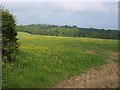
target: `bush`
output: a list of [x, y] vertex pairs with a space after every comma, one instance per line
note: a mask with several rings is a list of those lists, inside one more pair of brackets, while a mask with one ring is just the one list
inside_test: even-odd
[[19, 45], [20, 44], [16, 41], [19, 39], [16, 38], [17, 34], [16, 27], [16, 22], [14, 17], [9, 11], [2, 8], [1, 10], [0, 8], [0, 10], [2, 13], [2, 57], [4, 61], [14, 61], [16, 58], [17, 53]]

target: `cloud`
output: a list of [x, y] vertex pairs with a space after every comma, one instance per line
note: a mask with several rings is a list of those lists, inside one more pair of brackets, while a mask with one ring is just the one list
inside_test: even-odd
[[117, 6], [114, 5], [109, 3], [107, 6], [106, 3], [102, 2], [41, 2], [37, 3], [33, 2], [34, 3], [30, 2], [22, 3], [17, 3], [13, 2], [15, 3], [4, 3], [5, 6], [10, 9], [13, 9], [13, 11], [24, 11], [22, 12], [27, 11], [29, 11], [38, 10], [42, 12], [53, 12], [53, 13], [55, 12], [61, 14], [59, 13], [63, 13], [64, 15], [64, 13], [68, 14], [72, 13], [70, 14], [77, 12], [91, 12], [91, 13], [93, 12], [104, 13], [113, 11], [111, 12], [116, 13], [117, 11]]
[[85, 13], [104, 13], [113, 14], [117, 14], [118, 12], [118, 7], [117, 2], [69, 2], [71, 3], [65, 2], [59, 2], [61, 3], [57, 2], [55, 2], [51, 5], [54, 7], [58, 10], [61, 11], [65, 12], [70, 14], [71, 12], [71, 14], [74, 13], [78, 12]]
[[20, 24], [40, 23], [60, 24], [74, 24], [86, 26], [90, 26], [91, 27], [92, 25], [97, 27], [104, 26], [116, 27], [118, 9], [117, 8], [117, 2], [38, 2], [40, 3], [36, 2], [6, 2], [8, 3], [4, 3], [4, 7], [9, 9], [12, 13], [16, 15], [17, 21]]
[[53, 3], [54, 7], [59, 8], [57, 9], [62, 9], [63, 11], [70, 12], [92, 12], [96, 11], [97, 12], [101, 12], [107, 9], [105, 8], [107, 7], [104, 7], [103, 3], [99, 2], [87, 2], [89, 3], [83, 2], [79, 2], [81, 3], [75, 2], [71, 3], [63, 2], [60, 3], [56, 2], [57, 3]]
[[3, 0], [5, 1], [2, 0], [2, 2], [119, 2], [119, 0]]

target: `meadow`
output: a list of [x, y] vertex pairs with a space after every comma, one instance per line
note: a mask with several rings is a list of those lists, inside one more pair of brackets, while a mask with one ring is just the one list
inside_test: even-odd
[[70, 37], [54, 36], [34, 35], [26, 33], [20, 32], [18, 32], [18, 37], [20, 44], [17, 60], [16, 62], [7, 63], [3, 63], [3, 88], [36, 88], [49, 87], [53, 87], [57, 84], [62, 81], [70, 78], [70, 77], [84, 73], [91, 68], [95, 68], [96, 69], [100, 67], [102, 65], [107, 63], [110, 58], [112, 52], [118, 52], [118, 42], [117, 40], [88, 38], [76, 37]]

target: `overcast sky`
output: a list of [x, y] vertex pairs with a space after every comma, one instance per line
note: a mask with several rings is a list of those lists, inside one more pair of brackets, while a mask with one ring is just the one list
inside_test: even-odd
[[48, 24], [69, 25], [76, 25], [80, 27], [91, 27], [98, 28], [113, 29], [117, 29], [118, 27], [118, 3], [116, 2], [6, 2], [3, 4], [5, 8], [9, 9], [15, 16], [16, 14], [16, 19], [18, 24]]

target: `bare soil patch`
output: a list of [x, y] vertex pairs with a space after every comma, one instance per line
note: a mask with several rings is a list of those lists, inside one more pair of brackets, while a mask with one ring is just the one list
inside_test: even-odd
[[80, 75], [76, 76], [73, 77], [68, 80], [66, 80], [58, 84], [55, 88], [117, 88], [120, 84], [118, 86], [119, 81], [118, 83], [118, 73], [119, 75], [118, 67], [118, 63], [116, 62], [112, 62], [111, 60], [112, 60], [117, 59], [119, 54], [120, 53], [114, 52], [113, 51], [110, 55], [110, 59], [111, 58], [110, 62], [107, 64], [100, 67], [102, 68], [98, 69], [91, 69], [87, 72]]

